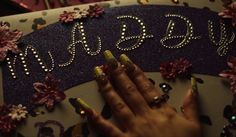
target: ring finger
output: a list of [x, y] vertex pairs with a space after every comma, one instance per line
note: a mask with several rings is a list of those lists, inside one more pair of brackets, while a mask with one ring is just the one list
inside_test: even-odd
[[98, 82], [99, 90], [106, 102], [108, 103], [112, 110], [115, 117], [118, 119], [119, 123], [119, 124], [123, 125], [120, 127], [125, 127], [129, 125], [129, 123], [132, 123], [132, 119], [135, 117], [131, 110], [129, 108], [122, 99], [115, 91], [109, 80], [107, 78], [100, 67], [95, 67], [94, 71], [97, 82]]
[[[156, 99], [161, 97], [161, 93], [156, 89], [153, 83], [147, 78], [142, 70], [137, 66], [124, 54], [123, 53], [120, 57], [120, 60], [125, 67], [128, 75], [133, 82], [134, 82], [138, 89], [145, 99], [148, 104], [152, 107], [154, 106], [152, 105], [157, 105], [157, 103], [153, 103], [155, 99]], [[158, 104], [166, 106], [166, 103], [162, 101], [162, 102]]]

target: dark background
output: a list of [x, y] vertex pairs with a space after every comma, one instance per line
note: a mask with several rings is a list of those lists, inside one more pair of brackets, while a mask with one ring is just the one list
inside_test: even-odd
[[29, 12], [27, 10], [20, 7], [11, 2], [9, 1], [11, 0], [0, 0], [0, 16], [4, 16], [16, 14]]

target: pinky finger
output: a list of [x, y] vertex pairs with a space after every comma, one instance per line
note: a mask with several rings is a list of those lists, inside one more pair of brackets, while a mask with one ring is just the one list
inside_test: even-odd
[[100, 133], [101, 133], [106, 136], [111, 137], [125, 137], [124, 133], [117, 127], [109, 121], [104, 119], [102, 116], [95, 111], [90, 109], [90, 110], [87, 111], [87, 115], [90, 125], [91, 123], [92, 128], [96, 130]]

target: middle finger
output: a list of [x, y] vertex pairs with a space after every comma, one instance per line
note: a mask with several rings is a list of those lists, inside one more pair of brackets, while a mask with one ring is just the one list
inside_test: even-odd
[[107, 49], [104, 53], [105, 59], [107, 60], [109, 68], [110, 68], [111, 72], [111, 76], [112, 80], [114, 80], [115, 85], [118, 89], [118, 91], [121, 96], [130, 108], [135, 114], [142, 115], [148, 112], [150, 109], [148, 105], [143, 97], [138, 90], [136, 86], [130, 79], [127, 75], [122, 66], [117, 61], [110, 51], [108, 50]]

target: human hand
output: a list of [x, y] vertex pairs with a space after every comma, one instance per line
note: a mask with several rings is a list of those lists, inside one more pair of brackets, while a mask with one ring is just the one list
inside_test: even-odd
[[140, 68], [136, 65], [124, 54], [120, 56], [121, 64], [116, 60], [110, 51], [105, 51], [104, 54], [109, 67], [110, 80], [99, 67], [94, 68], [95, 73], [100, 93], [101, 93], [105, 100], [110, 106], [114, 116], [117, 121], [116, 125], [105, 119], [95, 111], [91, 109], [86, 109], [88, 118], [92, 126], [107, 137], [201, 137], [201, 130], [198, 116], [197, 93], [196, 85], [194, 83], [193, 88], [189, 89], [184, 99], [183, 106], [183, 113], [181, 114], [177, 113], [176, 110], [167, 103], [167, 96], [160, 93], [148, 79]]

